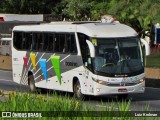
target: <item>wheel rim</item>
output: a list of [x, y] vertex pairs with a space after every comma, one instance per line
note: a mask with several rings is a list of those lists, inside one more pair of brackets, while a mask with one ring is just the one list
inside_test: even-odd
[[31, 91], [35, 91], [35, 86], [34, 79], [31, 77], [29, 77], [29, 86]]
[[75, 85], [75, 94], [78, 99], [82, 97], [81, 88], [80, 83], [78, 81]]
[[79, 83], [76, 88], [76, 93], [78, 98], [80, 98], [82, 93], [81, 94], [81, 89]]
[[33, 91], [35, 87], [33, 83], [30, 81], [30, 86], [29, 84], [31, 91]]

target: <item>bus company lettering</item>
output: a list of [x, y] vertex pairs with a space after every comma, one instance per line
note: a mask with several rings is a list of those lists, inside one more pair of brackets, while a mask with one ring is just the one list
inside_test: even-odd
[[72, 62], [64, 62], [64, 65], [67, 66], [76, 66], [74, 67], [78, 66], [78, 63]]

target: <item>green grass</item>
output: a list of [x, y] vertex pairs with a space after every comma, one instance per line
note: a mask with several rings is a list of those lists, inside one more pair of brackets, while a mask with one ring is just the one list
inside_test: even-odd
[[146, 67], [153, 67], [160, 68], [160, 52], [156, 52], [158, 53], [154, 53], [146, 57]]
[[[107, 108], [101, 108], [100, 111], [104, 111], [98, 113], [94, 107], [90, 107], [90, 105], [87, 105], [87, 106], [83, 104], [83, 101], [78, 101], [73, 97], [57, 95], [57, 93], [53, 93], [52, 95], [48, 95], [35, 94], [25, 93], [11, 92], [8, 98], [4, 101], [0, 101], [0, 109], [1, 111], [18, 112], [22, 113], [23, 112], [29, 112], [33, 111], [34, 112], [38, 111], [38, 112], [42, 113], [42, 118], [38, 118], [38, 120], [65, 120], [137, 120], [135, 119], [139, 120], [138, 118], [130, 117], [128, 113], [128, 112], [130, 108], [131, 101], [121, 100], [123, 101], [116, 101], [118, 102], [113, 101], [111, 102], [111, 106]], [[118, 107], [118, 111], [114, 111], [115, 109], [113, 108]], [[57, 116], [55, 117], [46, 117], [50, 115], [49, 114], [52, 116]], [[118, 113], [120, 117], [115, 117]], [[4, 120], [8, 120], [11, 118], [6, 118], [8, 119], [4, 119]], [[13, 118], [17, 120], [21, 118]], [[154, 120], [158, 120], [156, 117]], [[31, 119], [32, 120], [34, 118], [30, 118], [29, 120]], [[148, 120], [152, 120], [154, 119], [150, 119]], [[100, 104], [104, 105], [103, 103]], [[34, 120], [36, 120], [35, 117]], [[23, 118], [26, 119], [28, 118]], [[146, 120], [148, 119], [143, 119]]]

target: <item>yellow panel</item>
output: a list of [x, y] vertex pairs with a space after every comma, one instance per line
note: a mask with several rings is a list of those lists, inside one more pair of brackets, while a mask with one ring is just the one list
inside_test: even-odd
[[34, 70], [36, 70], [36, 57], [35, 53], [30, 53], [30, 59], [31, 59]]

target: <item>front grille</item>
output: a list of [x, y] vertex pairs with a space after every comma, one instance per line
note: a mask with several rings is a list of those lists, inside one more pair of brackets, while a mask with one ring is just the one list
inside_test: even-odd
[[133, 86], [139, 84], [141, 82], [136, 82], [132, 83], [121, 83], [113, 84], [109, 84], [106, 86], [115, 87], [128, 86]]

